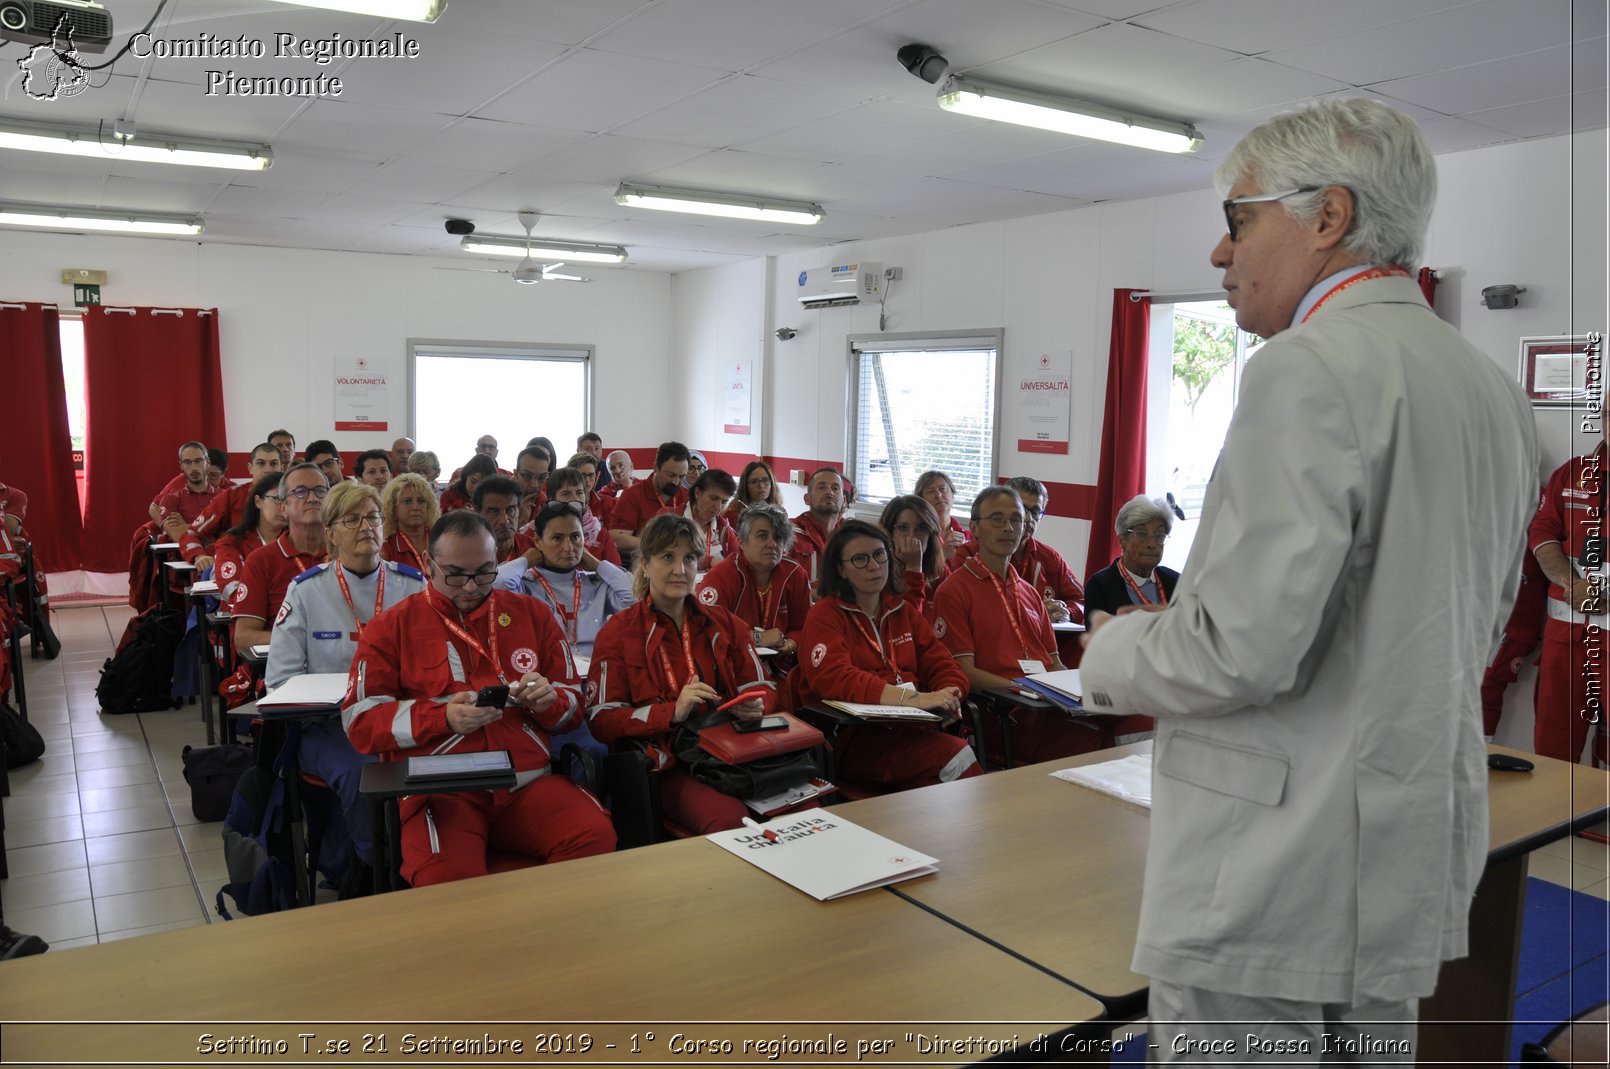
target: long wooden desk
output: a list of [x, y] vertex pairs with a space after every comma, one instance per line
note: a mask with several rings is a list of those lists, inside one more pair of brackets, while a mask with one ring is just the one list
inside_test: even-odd
[[[1051, 771], [1147, 750], [1143, 743], [926, 789], [867, 799], [834, 809], [849, 819], [943, 861], [938, 877], [899, 885], [896, 892], [1066, 979], [1099, 998], [1115, 1021], [1144, 1015], [1147, 979], [1129, 970], [1137, 933], [1149, 813], [1101, 793], [1050, 777]], [[1490, 860], [1471, 915], [1471, 957], [1444, 965], [1437, 994], [1421, 1005], [1420, 1059], [1458, 1064], [1507, 1057], [1528, 853], [1603, 818], [1610, 809], [1610, 773], [1493, 747], [1535, 761], [1533, 773], [1489, 772]], [[1433, 1022], [1507, 1022], [1482, 1026], [1455, 1024], [1439, 1028]]]
[[[987, 1050], [921, 1060], [912, 1034], [1031, 1038], [1100, 1016], [1096, 1000], [883, 890], [821, 904], [703, 840], [688, 841], [19, 960], [0, 968], [0, 1016], [7, 1021], [194, 1021], [198, 1024], [124, 1025], [2, 1024], [6, 1063], [245, 1062], [249, 1058], [197, 1054], [201, 1034], [284, 1040], [299, 1055], [298, 1032], [353, 1042], [353, 1054], [323, 1062], [360, 1061], [361, 1036], [385, 1033], [394, 1060], [404, 1036], [523, 1037], [529, 1046], [536, 1032], [594, 1036], [594, 1049], [576, 1060], [708, 1064], [766, 1057], [670, 1051], [671, 1037], [756, 1039], [841, 1037], [850, 1053], [821, 1063], [852, 1061], [857, 1040], [893, 1040], [881, 1057], [958, 1064], [982, 1059]], [[475, 1059], [445, 1057], [403, 1059], [471, 1064]], [[542, 1027], [485, 1023], [547, 1021]], [[627, 1050], [635, 1032], [642, 1053]]]

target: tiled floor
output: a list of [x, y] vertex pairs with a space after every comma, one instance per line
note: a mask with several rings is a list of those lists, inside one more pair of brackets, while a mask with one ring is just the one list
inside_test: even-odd
[[11, 772], [12, 797], [3, 800], [9, 879], [0, 882], [5, 922], [17, 930], [42, 936], [55, 950], [209, 922], [215, 893], [226, 879], [219, 823], [199, 824], [192, 815], [180, 757], [184, 744], [205, 745], [205, 732], [197, 705], [155, 714], [101, 716], [94, 694], [100, 669], [132, 613], [128, 608], [77, 607], [55, 611], [53, 618], [64, 649], [56, 661], [28, 661], [25, 672], [30, 718], [44, 738], [48, 749], [41, 761]]
[[[226, 878], [219, 823], [198, 823], [191, 812], [180, 756], [184, 745], [204, 745], [205, 735], [197, 705], [155, 714], [101, 716], [94, 694], [100, 669], [132, 613], [127, 607], [58, 609], [54, 617], [64, 650], [56, 662], [28, 661], [26, 671], [30, 718], [45, 738], [48, 751], [41, 761], [11, 773], [12, 796], [4, 801], [10, 879], [0, 882], [5, 922], [20, 931], [38, 934], [56, 950], [215, 921], [212, 902]], [[1577, 836], [1545, 847], [1530, 858], [1532, 875], [1610, 900], [1610, 847]]]

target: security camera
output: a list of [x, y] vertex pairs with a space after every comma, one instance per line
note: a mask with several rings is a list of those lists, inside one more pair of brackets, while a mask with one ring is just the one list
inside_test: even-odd
[[903, 46], [897, 51], [897, 59], [910, 73], [931, 84], [937, 84], [949, 65], [948, 60], [929, 45], [914, 42]]
[[788, 341], [797, 336], [797, 331], [792, 328], [784, 327], [775, 330], [775, 337], [781, 341]]
[[462, 219], [447, 219], [444, 224], [446, 232], [452, 235], [459, 236], [473, 234], [476, 225], [471, 221]]

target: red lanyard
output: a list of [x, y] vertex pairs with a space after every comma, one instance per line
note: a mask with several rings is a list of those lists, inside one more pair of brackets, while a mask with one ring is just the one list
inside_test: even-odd
[[761, 623], [761, 630], [768, 630], [776, 627], [776, 608], [780, 608], [780, 597], [774, 598], [776, 587], [775, 574], [765, 590], [760, 590], [757, 585], [755, 595], [759, 610], [759, 616]]
[[452, 634], [466, 644], [474, 652], [483, 658], [489, 660], [500, 681], [505, 684], [509, 682], [502, 669], [498, 653], [497, 630], [498, 615], [494, 601], [496, 590], [488, 596], [486, 607], [488, 614], [488, 643], [490, 650], [454, 620], [449, 617], [432, 595], [432, 588], [427, 584], [425, 591], [427, 600], [437, 612], [443, 623]]
[[[1126, 583], [1138, 599], [1140, 604], [1152, 604], [1151, 600], [1147, 598], [1141, 589], [1141, 584], [1137, 584], [1126, 568], [1120, 563], [1119, 570]], [[1166, 606], [1167, 602], [1161, 581], [1154, 572], [1151, 581], [1155, 584], [1158, 595], [1157, 604]]]
[[[568, 631], [572, 646], [578, 642], [577, 633], [582, 586], [579, 574], [574, 573], [574, 590], [573, 603], [568, 618]], [[531, 568], [528, 574], [540, 583], [548, 596], [550, 603], [563, 619], [565, 616], [564, 609], [553, 589], [537, 569]]]
[[673, 695], [679, 692], [685, 685], [698, 679], [697, 667], [694, 660], [691, 636], [691, 620], [685, 619], [679, 632], [681, 639], [688, 676], [682, 685], [676, 680], [670, 658], [666, 652], [663, 642], [657, 649], [668, 684]]
[[[366, 623], [360, 619], [344, 575], [344, 570], [340, 562], [336, 561], [332, 564], [342, 594], [354, 618], [357, 636], [360, 640]], [[371, 619], [382, 611], [383, 605], [385, 581], [385, 567], [382, 561], [378, 566], [377, 590], [374, 608]]]
[[985, 571], [999, 595], [1006, 610], [1009, 621], [1020, 644], [1024, 658], [1030, 657], [1030, 647], [1021, 625], [1019, 617], [1019, 607], [1014, 598], [1009, 597], [1005, 585], [997, 575], [986, 566]]
[[394, 536], [404, 551], [412, 558], [421, 574], [428, 577], [429, 572], [422, 555], [405, 533], [400, 531]]
[[898, 685], [904, 682], [902, 675], [878, 637], [867, 623], [863, 622], [861, 612], [857, 609], [850, 612], [851, 617], [867, 642], [879, 656], [885, 666], [893, 676], [893, 684]]
[[1383, 277], [1398, 276], [1407, 277], [1409, 273], [1406, 269], [1398, 266], [1372, 268], [1341, 282], [1325, 293], [1307, 313], [1303, 318], [1303, 322], [1307, 321], [1333, 296], [1359, 283]]

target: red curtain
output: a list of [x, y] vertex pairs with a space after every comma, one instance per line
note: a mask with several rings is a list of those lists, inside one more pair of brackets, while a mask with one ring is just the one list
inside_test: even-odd
[[192, 439], [226, 449], [217, 310], [89, 307], [85, 314], [87, 419], [86, 502], [83, 555], [85, 570], [120, 573], [127, 571], [129, 540], [134, 529], [149, 520], [148, 507], [156, 491], [177, 472], [177, 449], [184, 441]]
[[46, 571], [65, 571], [79, 568], [81, 524], [61, 358], [58, 311], [54, 305], [0, 303], [0, 351], [4, 356], [3, 386], [0, 390], [0, 481], [17, 487], [30, 497], [25, 527], [33, 542], [37, 563]]
[[1092, 506], [1092, 523], [1085, 572], [1087, 576], [1108, 565], [1119, 554], [1113, 527], [1118, 509], [1145, 488], [1146, 440], [1147, 369], [1151, 299], [1132, 289], [1117, 289], [1114, 296], [1108, 375], [1097, 484]]

